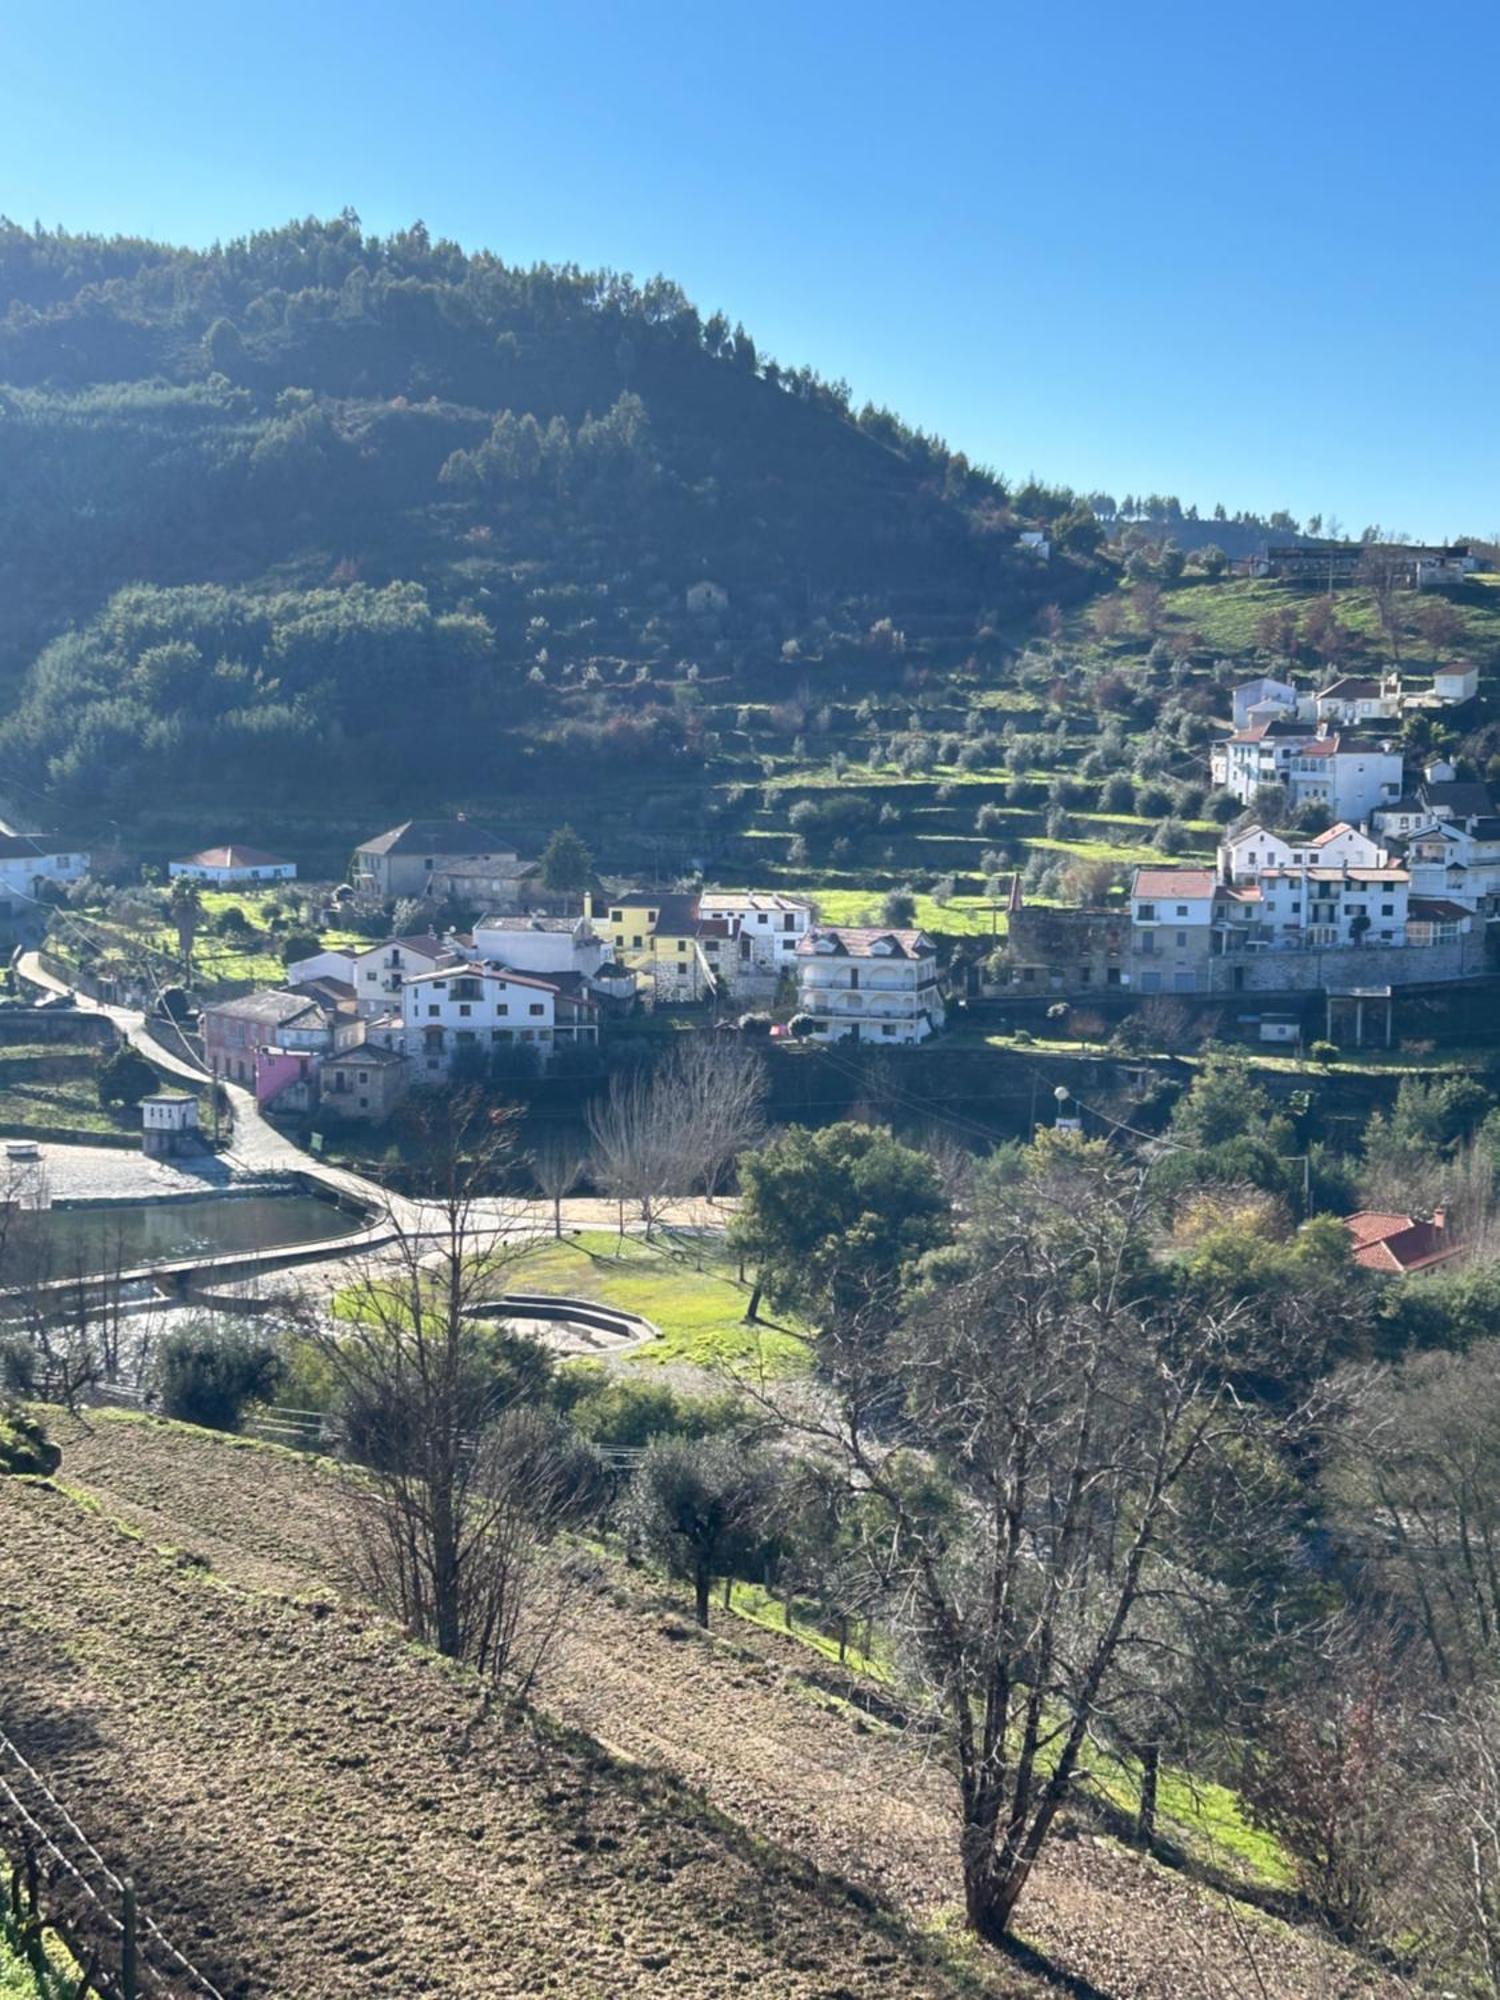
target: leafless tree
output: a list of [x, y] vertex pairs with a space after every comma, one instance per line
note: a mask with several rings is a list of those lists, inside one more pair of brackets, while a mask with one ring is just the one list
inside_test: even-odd
[[913, 1683], [950, 1743], [961, 1811], [960, 1847], [968, 1923], [984, 1938], [1002, 1939], [1092, 1739], [1125, 1734], [1154, 1678], [1155, 1605], [1197, 1589], [1181, 1530], [1190, 1488], [1198, 1505], [1230, 1506], [1236, 1483], [1203, 1476], [1263, 1420], [1235, 1393], [1246, 1333], [1237, 1312], [1179, 1308], [1139, 1282], [1147, 1221], [1140, 1173], [1096, 1147], [1058, 1141], [1043, 1147], [1042, 1163], [971, 1224], [962, 1266], [917, 1300], [901, 1326], [835, 1325], [818, 1343], [828, 1407], [784, 1417], [845, 1470], [866, 1562], [877, 1577]]
[[626, 1206], [636, 1208], [649, 1240], [662, 1203], [679, 1186], [682, 1171], [649, 1074], [641, 1068], [613, 1076], [605, 1097], [590, 1104], [587, 1117], [592, 1144], [591, 1174], [617, 1203], [622, 1237]]
[[576, 1189], [588, 1163], [588, 1150], [581, 1138], [575, 1138], [566, 1131], [555, 1131], [547, 1134], [527, 1156], [532, 1175], [543, 1197], [552, 1203], [554, 1237], [560, 1240], [562, 1235], [562, 1202]]
[[494, 1677], [537, 1671], [539, 1644], [516, 1650], [523, 1630], [539, 1638], [525, 1594], [536, 1573], [535, 1540], [546, 1533], [550, 1498], [545, 1482], [507, 1466], [504, 1422], [546, 1376], [542, 1350], [474, 1313], [502, 1289], [506, 1269], [527, 1246], [518, 1210], [491, 1195], [510, 1163], [511, 1137], [506, 1122], [482, 1123], [477, 1105], [465, 1104], [450, 1125], [437, 1110], [426, 1116], [420, 1155], [430, 1192], [418, 1212], [393, 1200], [388, 1215], [395, 1242], [385, 1261], [359, 1278], [348, 1295], [346, 1316], [320, 1336], [342, 1396], [347, 1451], [359, 1464], [348, 1485], [349, 1555], [361, 1586], [412, 1632], [449, 1657], [467, 1659]]
[[700, 1185], [711, 1201], [716, 1198], [737, 1157], [764, 1135], [768, 1080], [761, 1052], [739, 1038], [725, 1035], [698, 1035], [678, 1043], [655, 1081], [656, 1115], [664, 1122], [664, 1140], [673, 1148], [683, 1168], [682, 1193]]

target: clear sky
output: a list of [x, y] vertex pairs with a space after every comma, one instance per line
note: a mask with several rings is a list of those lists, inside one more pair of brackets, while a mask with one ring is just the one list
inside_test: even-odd
[[810, 364], [1001, 470], [1112, 491], [1177, 491], [1185, 502], [1314, 511], [1433, 537], [1500, 527], [1494, 357], [1500, 278], [1493, 244], [1500, 151], [1495, 142], [1500, 9], [1466, 4], [1435, 12], [1378, 0], [1262, 0], [1249, 8], [1109, 0], [765, 0], [739, 7], [661, 0], [4, 0], [0, 7], [0, 209], [20, 220], [205, 243], [299, 215], [354, 207], [374, 231], [411, 221], [513, 261], [562, 260], [676, 278], [705, 311], [722, 308], [783, 362]]

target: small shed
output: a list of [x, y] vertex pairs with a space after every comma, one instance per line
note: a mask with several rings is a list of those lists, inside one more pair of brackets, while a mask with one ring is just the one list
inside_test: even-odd
[[199, 1128], [199, 1108], [197, 1098], [185, 1092], [162, 1090], [141, 1098], [143, 1152], [149, 1157], [167, 1157], [197, 1148]]

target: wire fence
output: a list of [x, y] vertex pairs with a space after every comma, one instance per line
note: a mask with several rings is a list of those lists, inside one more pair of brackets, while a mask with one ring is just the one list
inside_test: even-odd
[[10, 1908], [16, 1928], [37, 1964], [43, 1927], [55, 1931], [80, 1969], [83, 1982], [72, 1989], [76, 2000], [92, 1991], [107, 2000], [224, 2000], [224, 1996], [172, 1943], [139, 1904], [133, 1881], [110, 1867], [59, 1798], [4, 1731], [0, 1729], [0, 1847], [10, 1859]]

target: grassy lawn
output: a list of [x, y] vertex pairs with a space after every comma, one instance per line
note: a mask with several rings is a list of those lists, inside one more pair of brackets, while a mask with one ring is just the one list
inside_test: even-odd
[[749, 1291], [738, 1283], [722, 1242], [677, 1238], [674, 1247], [601, 1231], [587, 1231], [571, 1238], [539, 1244], [506, 1272], [506, 1289], [584, 1297], [644, 1316], [661, 1329], [662, 1338], [634, 1352], [628, 1359], [643, 1365], [686, 1363], [705, 1368], [762, 1369], [779, 1377], [800, 1371], [806, 1352], [796, 1336], [767, 1326], [749, 1327], [742, 1320]]
[[66, 1129], [85, 1136], [139, 1129], [135, 1113], [118, 1120], [103, 1109], [98, 1099], [97, 1078], [102, 1059], [93, 1047], [62, 1044], [10, 1045], [0, 1051], [0, 1126], [17, 1130]]
[[[194, 943], [193, 958], [197, 984], [209, 991], [228, 983], [280, 985], [286, 975], [278, 941], [268, 930], [268, 921], [278, 893], [272, 889], [245, 891], [202, 888], [199, 894], [205, 916]], [[131, 932], [111, 923], [101, 909], [74, 913], [87, 921], [101, 945], [115, 940], [124, 957], [143, 945], [158, 955], [158, 968], [164, 977], [179, 966], [176, 930], [166, 919], [144, 933]], [[333, 929], [322, 932], [321, 942], [326, 949], [364, 949], [371, 941], [349, 930]], [[216, 923], [230, 907], [240, 911], [251, 928], [225, 936], [217, 934]], [[66, 930], [54, 943], [63, 956], [73, 958], [72, 941]]]

